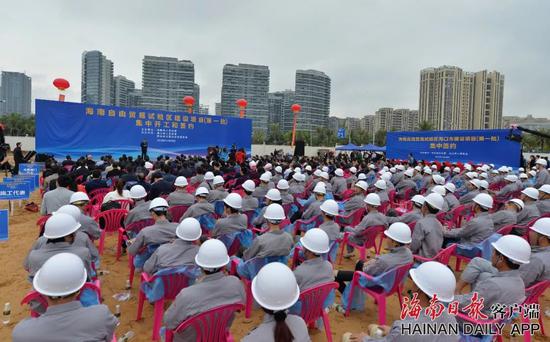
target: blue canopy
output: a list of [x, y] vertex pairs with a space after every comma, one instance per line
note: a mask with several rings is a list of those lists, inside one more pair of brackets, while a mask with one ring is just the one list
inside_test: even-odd
[[360, 150], [362, 149], [358, 146], [350, 143], [350, 144], [340, 146], [336, 147], [336, 149], [334, 150], [341, 151], [355, 151]]

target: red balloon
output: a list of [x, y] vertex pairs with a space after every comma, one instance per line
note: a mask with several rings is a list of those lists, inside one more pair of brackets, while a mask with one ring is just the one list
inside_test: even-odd
[[246, 107], [248, 103], [247, 100], [241, 98], [241, 99], [236, 100], [236, 104], [240, 107]]
[[293, 104], [291, 107], [292, 112], [296, 112], [294, 113], [301, 111], [301, 105], [297, 104]]
[[195, 102], [195, 101], [194, 97], [190, 96], [185, 96], [183, 99], [183, 103], [188, 106], [193, 106]]
[[62, 91], [69, 88], [70, 87], [70, 83], [65, 79], [61, 78], [57, 78], [53, 81], [53, 85], [58, 89]]

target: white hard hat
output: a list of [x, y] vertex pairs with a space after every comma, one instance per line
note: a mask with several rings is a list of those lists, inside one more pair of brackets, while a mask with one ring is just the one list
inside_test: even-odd
[[483, 164], [481, 167], [481, 169], [485, 172], [489, 170], [490, 168], [490, 166], [486, 164]]
[[147, 193], [145, 189], [142, 185], [135, 185], [131, 187], [130, 192], [130, 198], [135, 199], [139, 199], [143, 198], [147, 196]]
[[396, 166], [396, 169], [400, 171], [404, 171], [405, 169], [404, 165], [400, 164]]
[[312, 167], [310, 165], [306, 165], [305, 168], [306, 171], [312, 171]]
[[201, 245], [197, 254], [195, 257], [195, 263], [202, 268], [213, 269], [221, 268], [229, 263], [230, 259], [228, 255], [227, 249], [225, 245], [220, 240], [214, 239], [207, 240]]
[[526, 170], [522, 167], [521, 167], [519, 168], [518, 169], [519, 172], [523, 172]]
[[322, 169], [323, 172], [327, 172], [328, 174], [329, 168], [328, 166], [323, 166]]
[[456, 173], [460, 173], [461, 171], [462, 170], [458, 167], [454, 167], [456, 168], [453, 168], [453, 172]]
[[267, 207], [265, 212], [264, 214], [264, 218], [268, 220], [283, 220], [286, 218], [283, 207], [280, 205], [276, 203], [272, 203]]
[[264, 182], [269, 182], [271, 179], [271, 175], [269, 173], [265, 172], [260, 176], [260, 180]]
[[489, 186], [489, 183], [485, 180], [479, 180], [480, 189], [481, 188], [487, 190]]
[[354, 174], [357, 172], [357, 168], [353, 166], [349, 168], [349, 171]]
[[276, 166], [274, 170], [276, 171], [274, 172], [281, 174], [283, 171], [281, 166]]
[[524, 208], [524, 202], [520, 199], [519, 199], [513, 198], [515, 199], [510, 199], [509, 202], [513, 203], [521, 210], [525, 209]]
[[548, 218], [544, 217], [537, 220], [530, 228], [532, 230], [540, 234], [550, 237], [550, 218]]
[[382, 171], [387, 172], [389, 170], [388, 166], [383, 166]]
[[301, 173], [301, 171], [302, 171], [300, 167], [295, 167], [293, 171], [296, 173]]
[[392, 174], [390, 172], [386, 172], [381, 175], [381, 179], [382, 179], [386, 181], [390, 181], [392, 176]]
[[438, 210], [442, 210], [444, 202], [444, 199], [440, 194], [436, 193], [431, 193], [426, 196], [425, 197], [425, 203]]
[[337, 202], [333, 200], [326, 200], [321, 204], [320, 209], [322, 211], [326, 213], [327, 215], [332, 216], [338, 216], [339, 212], [339, 208]]
[[[528, 179], [528, 177], [526, 173], [523, 172], [519, 174], [519, 178], [522, 179]], [[540, 191], [540, 188], [539, 189]]]
[[445, 178], [437, 174], [432, 176], [434, 183], [438, 185], [444, 185], [445, 183]]
[[486, 209], [491, 209], [493, 206], [493, 198], [488, 194], [484, 193], [480, 193], [474, 197], [472, 201], [477, 204]]
[[516, 175], [508, 175], [504, 177], [504, 180], [511, 182], [517, 182], [518, 178]]
[[440, 194], [441, 196], [445, 196], [446, 194], [446, 190], [444, 186], [440, 185], [436, 185], [430, 190], [434, 193]]
[[536, 189], [532, 187], [528, 187], [521, 191], [521, 193], [531, 198], [532, 199], [537, 200], [539, 196], [539, 191]]
[[477, 178], [477, 173], [473, 172], [468, 172], [467, 171], [466, 176], [471, 179]]
[[401, 222], [397, 222], [390, 225], [389, 228], [384, 231], [384, 234], [391, 239], [397, 242], [404, 244], [409, 244], [412, 240], [410, 227], [406, 224]]
[[149, 206], [149, 210], [160, 209], [166, 209], [170, 206], [169, 205], [165, 199], [161, 197], [157, 197], [151, 201]]
[[375, 182], [374, 186], [379, 189], [384, 190], [387, 188], [386, 183], [384, 180], [379, 180]]
[[174, 184], [177, 187], [184, 187], [188, 185], [188, 181], [187, 181], [186, 177], [180, 176], [176, 178]]
[[419, 204], [422, 205], [424, 204], [425, 200], [424, 196], [420, 195], [414, 195], [411, 200], [411, 201]]
[[83, 262], [79, 256], [71, 253], [58, 253], [49, 258], [36, 273], [33, 280], [33, 286], [36, 291], [43, 295], [53, 297], [63, 297], [74, 293], [80, 290], [87, 280], [87, 273]]
[[397, 169], [395, 167], [391, 167], [389, 170], [389, 172], [394, 173], [396, 173]]
[[431, 175], [432, 173], [432, 172], [431, 168], [430, 168], [426, 166], [426, 167], [423, 168], [423, 172], [426, 174], [427, 174]]
[[242, 197], [237, 193], [231, 193], [226, 196], [226, 197], [223, 201], [225, 202], [224, 203], [231, 207], [235, 209], [241, 209], [242, 207]]
[[456, 187], [453, 183], [449, 182], [444, 185], [444, 186], [446, 189], [452, 193], [454, 193], [456, 191]]
[[498, 174], [500, 172], [498, 170], [494, 169], [490, 171], [492, 172], [490, 173], [494, 174]]
[[153, 169], [153, 164], [147, 161], [146, 161], [144, 165], [147, 170], [149, 170]]
[[492, 243], [493, 248], [513, 262], [517, 264], [528, 264], [530, 260], [531, 248], [529, 244], [526, 240], [521, 237], [514, 235], [505, 235], [500, 237], [497, 241]]
[[481, 178], [486, 179], [488, 178], [488, 174], [486, 172], [482, 172], [479, 176]]
[[176, 235], [181, 239], [185, 241], [195, 241], [199, 239], [202, 234], [201, 226], [198, 220], [194, 218], [191, 217], [183, 219], [179, 224], [176, 230]]
[[480, 188], [480, 184], [478, 179], [472, 179], [474, 180], [470, 180], [469, 183], [473, 185], [477, 188]]
[[55, 239], [67, 236], [77, 231], [82, 225], [72, 216], [68, 214], [64, 213], [59, 213], [48, 218], [45, 224], [44, 235], [47, 239]]
[[256, 163], [256, 162], [252, 160], [252, 161], [249, 162], [249, 167], [251, 168], [255, 168], [257, 164]]
[[541, 165], [545, 167], [547, 166], [547, 161], [544, 159], [541, 158], [536, 160], [536, 164]]
[[281, 190], [287, 190], [289, 189], [289, 185], [287, 180], [283, 179], [280, 179], [277, 184], [277, 188]]
[[428, 297], [433, 298], [434, 295], [437, 295], [437, 299], [443, 302], [452, 302], [454, 298], [454, 294], [456, 287], [456, 278], [452, 271], [447, 266], [435, 261], [429, 261], [421, 264], [416, 268], [411, 269], [409, 272], [411, 278], [421, 291], [425, 293]]
[[312, 228], [306, 232], [304, 236], [299, 239], [303, 247], [312, 252], [318, 254], [323, 254], [329, 252], [330, 248], [329, 243], [329, 238], [327, 234], [322, 229], [316, 228]]
[[336, 176], [343, 177], [344, 175], [344, 173], [342, 169], [341, 168], [337, 168], [334, 173], [335, 173]]
[[208, 181], [210, 180], [214, 180], [215, 176], [214, 178], [214, 173], [210, 171], [209, 171], [205, 173], [204, 178], [204, 179]]
[[355, 186], [360, 188], [365, 191], [368, 189], [368, 185], [367, 182], [363, 181], [359, 181], [355, 183]]
[[277, 189], [269, 189], [265, 196], [267, 198], [273, 201], [280, 201], [281, 199], [281, 195], [279, 190]]
[[256, 187], [254, 181], [252, 180], [246, 180], [242, 185], [243, 189], [245, 189], [247, 191], [252, 192], [254, 191]]
[[285, 265], [279, 262], [272, 262], [262, 267], [256, 276], [252, 281], [251, 290], [254, 298], [259, 305], [266, 309], [274, 311], [281, 311], [289, 308], [297, 302], [300, 294], [300, 290], [297, 283], [294, 273]]
[[213, 180], [213, 184], [216, 185], [223, 184], [225, 182], [224, 178], [220, 175], [216, 175], [218, 176], [215, 176]]
[[204, 187], [201, 187], [197, 188], [195, 192], [195, 196], [208, 195], [209, 193], [208, 189]]
[[301, 174], [299, 173], [294, 173], [292, 177], [294, 180], [298, 182], [301, 181]]
[[381, 204], [380, 198], [378, 194], [374, 193], [370, 193], [365, 197], [364, 202], [366, 203], [373, 206], [380, 206]]
[[88, 196], [85, 192], [76, 192], [72, 194], [70, 198], [70, 203], [72, 204], [76, 202], [84, 201], [88, 201], [90, 200]]
[[528, 172], [530, 173], [529, 174], [533, 177], [535, 177], [537, 173], [535, 172], [537, 171], [532, 170]]
[[416, 172], [421, 172], [422, 171], [422, 167], [418, 165], [414, 167], [414, 170], [418, 171]]
[[431, 166], [432, 171], [433, 170], [437, 170], [437, 165], [433, 164]]
[[321, 176], [322, 171], [318, 169], [316, 169], [313, 173], [314, 176], [319, 177]]
[[323, 171], [320, 176], [322, 178], [326, 180], [329, 180], [329, 177], [328, 172], [324, 171]]
[[541, 192], [544, 192], [546, 194], [550, 194], [550, 184], [544, 184], [538, 189], [540, 193]]
[[268, 171], [272, 169], [272, 164], [270, 163], [268, 163], [264, 165], [264, 170]]
[[449, 166], [445, 166], [444, 169], [444, 171], [448, 172], [452, 171], [451, 170]]
[[472, 170], [472, 166], [470, 164], [466, 163], [465, 165], [464, 163], [464, 167], [467, 171], [471, 171]]
[[506, 173], [508, 172], [508, 168], [506, 166], [502, 166], [498, 168], [498, 171], [501, 172]]
[[365, 174], [364, 173], [360, 173], [357, 177], [358, 180], [365, 180], [367, 178]]
[[318, 182], [314, 188], [313, 191], [315, 193], [322, 194], [326, 194], [326, 185], [322, 182]]
[[414, 170], [412, 169], [407, 169], [404, 173], [405, 176], [409, 177], [413, 177], [414, 173]]
[[71, 216], [78, 222], [79, 222], [82, 214], [81, 213], [80, 209], [74, 205], [70, 204], [66, 205], [61, 206], [56, 212], [53, 212], [53, 216], [54, 215], [62, 213], [67, 214]]

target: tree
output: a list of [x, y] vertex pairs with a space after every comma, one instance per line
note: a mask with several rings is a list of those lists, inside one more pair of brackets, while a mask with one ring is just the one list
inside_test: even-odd
[[273, 124], [269, 126], [269, 128], [268, 133], [266, 141], [267, 144], [271, 144], [278, 145], [285, 144], [285, 138], [283, 133], [280, 129], [279, 124]]
[[375, 137], [375, 144], [379, 146], [385, 146], [386, 144], [386, 131], [384, 130], [380, 130], [376, 132]]
[[4, 134], [7, 136], [26, 136], [24, 135], [35, 136], [35, 119], [34, 115], [28, 116], [24, 116], [18, 113], [12, 113], [4, 115], [0, 118], [0, 122], [5, 126]]
[[313, 135], [313, 145], [316, 146], [335, 146], [337, 141], [337, 139], [336, 135], [333, 131], [326, 127], [318, 127]]
[[425, 121], [420, 122], [419, 125], [419, 130], [422, 131], [429, 131], [434, 130], [434, 126], [433, 123], [423, 120]]
[[264, 144], [265, 142], [265, 131], [261, 130], [255, 130], [253, 131], [252, 142], [254, 144]]

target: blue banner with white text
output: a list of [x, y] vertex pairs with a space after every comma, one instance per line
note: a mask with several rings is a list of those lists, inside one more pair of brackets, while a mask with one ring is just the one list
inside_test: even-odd
[[125, 154], [134, 156], [142, 154], [140, 144], [145, 139], [148, 145], [147, 154], [151, 157], [161, 155], [207, 155], [207, 147], [214, 146], [230, 150], [233, 146], [238, 149], [244, 148], [247, 153], [251, 153], [252, 120], [233, 117], [193, 114], [160, 110], [153, 110], [41, 100], [36, 100], [36, 152], [52, 154], [57, 158], [63, 158], [67, 155], [78, 156], [90, 154], [96, 157], [109, 154], [116, 157]]
[[387, 151], [385, 156], [389, 159], [408, 159], [410, 153], [417, 160], [458, 162], [487, 163], [491, 163], [513, 167], [519, 167], [521, 158], [521, 143], [509, 139], [510, 129], [495, 129], [493, 130], [462, 130], [440, 131], [394, 132], [388, 132], [386, 137]]

